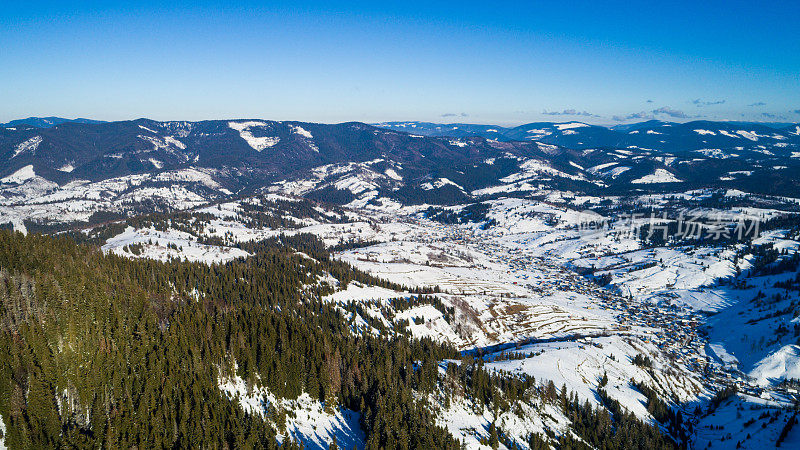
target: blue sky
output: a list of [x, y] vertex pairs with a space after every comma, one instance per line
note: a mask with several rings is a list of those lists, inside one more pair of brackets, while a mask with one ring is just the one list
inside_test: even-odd
[[573, 120], [609, 124], [653, 118], [680, 121], [699, 119], [800, 122], [800, 2], [795, 1], [553, 2], [343, 2], [333, 6], [326, 2], [141, 2], [20, 2], [0, 10], [0, 122], [20, 117], [49, 115], [117, 120], [147, 117], [159, 120], [193, 120], [227, 118], [257, 118], [327, 122], [405, 120], [510, 124]]

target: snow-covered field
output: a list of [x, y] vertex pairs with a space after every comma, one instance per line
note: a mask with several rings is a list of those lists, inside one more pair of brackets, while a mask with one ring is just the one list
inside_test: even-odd
[[[183, 259], [194, 262], [215, 263], [228, 261], [249, 256], [247, 252], [237, 248], [200, 244], [193, 236], [188, 233], [176, 230], [159, 231], [151, 228], [143, 229], [135, 229], [129, 226], [124, 232], [109, 239], [101, 248], [105, 251], [124, 256], [146, 258], [165, 261], [171, 259]], [[141, 250], [132, 250], [132, 246], [141, 246]]]
[[[630, 382], [632, 378], [653, 387], [674, 406], [690, 416], [696, 406], [705, 404], [717, 391], [731, 384], [752, 395], [742, 394], [743, 408], [752, 408], [753, 394], [772, 399], [775, 406], [791, 404], [776, 384], [788, 378], [800, 378], [800, 352], [789, 336], [775, 339], [774, 330], [782, 324], [791, 328], [795, 322], [792, 315], [769, 317], [760, 321], [746, 304], [758, 290], [732, 286], [735, 280], [750, 269], [752, 258], [736, 256], [743, 246], [688, 246], [644, 248], [636, 238], [611, 231], [575, 230], [582, 224], [601, 219], [595, 214], [535, 201], [495, 199], [487, 216], [496, 223], [486, 231], [472, 225], [439, 225], [412, 213], [405, 229], [382, 243], [341, 253], [341, 259], [372, 274], [412, 287], [438, 287], [443, 303], [456, 307], [455, 324], [443, 322], [438, 311], [431, 307], [405, 315], [425, 317], [423, 323], [409, 328], [415, 336], [429, 336], [450, 341], [463, 348], [485, 347], [524, 355], [528, 357], [488, 363], [495, 370], [526, 374], [563, 384], [586, 400], [597, 403], [597, 382], [605, 373], [609, 379], [607, 393], [641, 418], [652, 420], [644, 406], [643, 397]], [[795, 252], [799, 243], [770, 231], [753, 242], [758, 245], [771, 244], [783, 252]], [[572, 270], [588, 270], [611, 279], [603, 289], [576, 275]], [[653, 359], [653, 368], [646, 370], [631, 363], [634, 356], [641, 354]], [[782, 278], [774, 275], [756, 282], [769, 296], [778, 290], [765, 288]], [[744, 209], [737, 211], [762, 217], [775, 215], [775, 211]], [[786, 423], [784, 419], [767, 424], [770, 437]], [[785, 298], [772, 309], [783, 309], [795, 303]], [[698, 440], [709, 435], [698, 429]], [[458, 420], [481, 420], [465, 415]], [[729, 426], [743, 426], [746, 418]]]

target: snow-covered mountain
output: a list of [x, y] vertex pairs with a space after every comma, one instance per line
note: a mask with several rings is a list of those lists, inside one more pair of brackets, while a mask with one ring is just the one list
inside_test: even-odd
[[[223, 192], [246, 193], [271, 188], [276, 183], [303, 184], [304, 194], [323, 196], [348, 204], [368, 192], [402, 202], [453, 203], [477, 196], [557, 187], [600, 194], [662, 191], [666, 189], [712, 187], [742, 189], [746, 191], [790, 195], [798, 190], [800, 155], [797, 129], [780, 130], [719, 123], [694, 122], [689, 124], [650, 123], [623, 132], [576, 122], [557, 124], [532, 124], [503, 131], [510, 141], [473, 137], [428, 137], [415, 134], [411, 124], [402, 133], [355, 122], [335, 125], [257, 120], [235, 120], [192, 122], [161, 122], [143, 119], [133, 121], [102, 123], [62, 123], [48, 128], [0, 127], [0, 176], [5, 199], [20, 202], [20, 195], [42, 195], [71, 188], [75, 183], [95, 183], [127, 177], [139, 178], [138, 187], [158, 188], [175, 171], [203, 171]], [[194, 190], [200, 197], [210, 195]]]
[[797, 124], [736, 122], [693, 121], [685, 123], [676, 123], [653, 120], [645, 122], [607, 127], [587, 124], [578, 121], [559, 123], [546, 122], [532, 123], [510, 128], [492, 125], [452, 124], [439, 124], [424, 122], [387, 122], [374, 125], [384, 128], [427, 136], [481, 137], [503, 141], [518, 141], [533, 140], [574, 149], [601, 148], [626, 148], [631, 147], [680, 153], [712, 148], [727, 150], [738, 149], [764, 149], [796, 147], [799, 143], [797, 129]]

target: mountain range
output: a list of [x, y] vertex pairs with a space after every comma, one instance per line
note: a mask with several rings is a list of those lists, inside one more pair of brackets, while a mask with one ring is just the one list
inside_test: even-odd
[[83, 118], [69, 119], [50, 116], [52, 117], [30, 117], [22, 119], [17, 119], [0, 125], [7, 128], [20, 127], [48, 128], [65, 123], [78, 123], [91, 124], [104, 123], [104, 121]]
[[675, 152], [714, 148], [726, 149], [739, 147], [750, 148], [777, 143], [796, 142], [800, 129], [797, 124], [773, 123], [697, 121], [677, 123], [652, 120], [644, 122], [607, 127], [579, 122], [567, 122], [561, 123], [545, 122], [531, 123], [509, 128], [493, 125], [453, 124], [441, 124], [425, 122], [389, 122], [374, 124], [380, 127], [425, 136], [480, 137], [501, 141], [537, 141], [575, 149], [598, 148], [624, 148], [633, 147]]
[[[208, 199], [207, 187], [213, 183], [218, 194], [235, 193], [243, 195], [264, 190], [284, 190], [345, 205], [358, 199], [364, 203], [383, 197], [406, 203], [451, 204], [474, 198], [556, 189], [594, 195], [612, 195], [710, 187], [791, 196], [800, 192], [800, 125], [778, 128], [757, 124], [698, 121], [681, 124], [650, 121], [615, 129], [575, 122], [529, 124], [513, 128], [476, 125], [448, 125], [414, 122], [371, 125], [357, 122], [329, 124], [251, 119], [217, 120], [194, 122], [141, 120], [87, 123], [72, 120], [44, 127], [31, 126], [0, 126], [0, 194], [6, 204], [21, 195], [52, 193], [82, 183], [136, 176], [140, 187], [162, 187], [166, 181], [187, 184], [196, 194]], [[202, 186], [174, 174], [188, 170], [200, 170], [209, 180]], [[35, 180], [39, 183], [33, 192], [29, 188]]]

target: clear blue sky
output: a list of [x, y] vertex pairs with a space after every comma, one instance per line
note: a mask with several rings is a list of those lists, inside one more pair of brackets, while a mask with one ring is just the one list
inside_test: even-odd
[[651, 118], [682, 121], [696, 118], [800, 122], [800, 1], [733, 1], [612, 2], [608, 1], [446, 2], [348, 2], [333, 6], [328, 2], [140, 2], [18, 2], [0, 9], [0, 122], [20, 117], [49, 115], [117, 120], [145, 117], [161, 120], [193, 120], [223, 118], [259, 118], [326, 122], [404, 120], [513, 124], [542, 120], [553, 121], [578, 120], [604, 124]]

